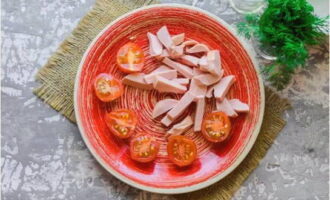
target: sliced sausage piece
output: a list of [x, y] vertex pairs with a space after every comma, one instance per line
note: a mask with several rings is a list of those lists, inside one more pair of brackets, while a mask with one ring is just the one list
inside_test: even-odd
[[167, 127], [174, 121], [170, 119], [168, 115], [167, 115], [163, 117], [161, 121], [161, 123]]
[[224, 77], [215, 85], [214, 90], [214, 94], [215, 98], [219, 99], [221, 102], [224, 99], [231, 86], [235, 81], [235, 77], [233, 75], [229, 75], [229, 76]]
[[172, 58], [178, 58], [182, 56], [183, 54], [183, 46], [179, 45], [180, 46], [171, 46], [169, 50], [169, 56]]
[[170, 70], [172, 69], [165, 65], [160, 65], [160, 66], [148, 74], [150, 74], [159, 72], [166, 71]]
[[154, 87], [157, 91], [162, 92], [176, 93], [179, 94], [185, 93], [185, 92], [187, 89], [188, 88], [174, 81], [169, 80], [160, 76], [156, 76], [156, 79], [154, 83], [153, 84]]
[[175, 135], [179, 135], [183, 133], [189, 129], [193, 124], [193, 120], [192, 120], [191, 116], [188, 116], [185, 118], [180, 122], [176, 124], [168, 131], [166, 132], [169, 134]]
[[181, 44], [184, 40], [185, 36], [185, 33], [180, 33], [182, 34], [178, 34], [171, 37], [174, 45], [176, 45], [176, 46]]
[[209, 50], [209, 48], [204, 44], [199, 43], [190, 48], [186, 49], [186, 52], [189, 53], [195, 53], [208, 52]]
[[214, 85], [208, 87], [210, 88], [208, 88], [205, 96], [207, 97], [205, 98], [212, 98], [213, 96], [213, 92], [216, 84]]
[[194, 67], [193, 70], [193, 75], [195, 76], [205, 73], [202, 71], [198, 68]]
[[193, 73], [191, 68], [187, 66], [180, 63], [174, 61], [166, 57], [167, 58], [165, 58], [161, 61], [168, 66], [176, 70], [180, 73], [187, 78], [191, 78], [193, 77]]
[[189, 92], [186, 92], [175, 106], [169, 111], [167, 115], [168, 115], [170, 119], [174, 120], [183, 113], [186, 108], [192, 103], [195, 97], [194, 95]]
[[175, 81], [180, 84], [186, 86], [189, 84], [190, 80], [191, 79], [185, 78], [176, 78], [172, 80]]
[[155, 105], [152, 113], [152, 117], [153, 119], [165, 113], [174, 107], [178, 102], [178, 100], [174, 99], [165, 99], [163, 100], [162, 100], [156, 103], [156, 105]]
[[196, 109], [195, 119], [194, 126], [194, 131], [196, 132], [201, 131], [201, 128], [204, 115], [205, 109], [205, 98], [200, 98], [199, 100], [198, 98]]
[[173, 45], [173, 42], [168, 30], [166, 26], [164, 26], [160, 28], [157, 33], [157, 36], [160, 42], [168, 49]]
[[208, 86], [214, 84], [219, 81], [222, 77], [223, 73], [223, 69], [222, 72], [220, 75], [216, 75], [208, 73], [201, 74], [193, 77], [195, 78], [193, 79], [196, 79], [197, 83], [200, 84]]
[[194, 40], [186, 40], [188, 41], [184, 41], [181, 45], [184, 47], [192, 46], [198, 44], [198, 42]]
[[194, 77], [191, 81], [190, 85], [189, 92], [195, 96], [194, 100], [196, 101], [201, 98], [204, 98], [207, 91], [207, 86], [199, 84], [198, 83]]
[[233, 108], [229, 102], [225, 97], [223, 100], [224, 101], [221, 101], [217, 99], [216, 104], [217, 111], [221, 111], [227, 114], [228, 116], [233, 117], [237, 117], [238, 115]]
[[220, 75], [222, 69], [221, 66], [220, 52], [217, 50], [212, 50], [207, 53], [207, 59], [208, 67], [207, 71], [208, 71], [213, 74]]
[[177, 78], [177, 71], [172, 69], [165, 71], [163, 71], [153, 72], [144, 76], [144, 79], [146, 83], [150, 84], [156, 81], [156, 77], [158, 76], [163, 77], [167, 79], [172, 79]]
[[162, 44], [160, 42], [157, 37], [153, 34], [149, 32], [148, 31], [147, 35], [149, 42], [149, 52], [151, 56], [157, 56], [161, 55], [161, 54], [163, 50]]
[[133, 73], [126, 76], [122, 79], [122, 83], [126, 85], [142, 89], [149, 90], [153, 89], [153, 85], [151, 84], [147, 84], [144, 80], [145, 73]]
[[233, 99], [229, 100], [229, 102], [233, 108], [236, 112], [249, 112], [249, 106], [245, 103], [244, 103], [237, 99]]
[[186, 65], [193, 66], [193, 67], [197, 67], [200, 59], [197, 57], [189, 55], [183, 55], [182, 57], [181, 55], [180, 62]]
[[207, 56], [204, 56], [200, 58], [198, 64], [201, 70], [206, 71], [208, 71], [208, 67]]
[[162, 60], [166, 57], [169, 57], [169, 53], [167, 49], [163, 49], [161, 54], [155, 57], [157, 58], [157, 59], [161, 61]]

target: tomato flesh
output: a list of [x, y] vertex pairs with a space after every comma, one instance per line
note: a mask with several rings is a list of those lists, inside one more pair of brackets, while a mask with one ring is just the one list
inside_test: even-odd
[[120, 70], [126, 73], [140, 72], [142, 69], [144, 65], [144, 56], [143, 51], [137, 44], [130, 42], [120, 48], [117, 54], [117, 63], [119, 67]]
[[231, 128], [231, 123], [229, 117], [223, 112], [214, 112], [206, 115], [203, 120], [202, 127], [202, 133], [207, 140], [211, 142], [221, 142], [227, 139], [229, 135]]
[[104, 73], [100, 73], [96, 78], [94, 82], [94, 88], [96, 95], [101, 101], [105, 102], [109, 102], [114, 100], [118, 98], [122, 95], [123, 91], [123, 87], [120, 81], [116, 79], [108, 74]]
[[137, 123], [137, 119], [136, 115], [133, 111], [125, 109], [120, 109], [106, 114], [105, 119], [107, 125], [111, 132], [112, 133], [116, 136], [124, 139], [130, 137], [134, 131]]
[[154, 138], [150, 136], [143, 135], [141, 136], [135, 137], [130, 143], [130, 154], [132, 159], [136, 161], [144, 163], [152, 161], [156, 158], [159, 151], [159, 144]]
[[177, 135], [173, 135], [168, 138], [167, 151], [170, 160], [175, 164], [181, 167], [189, 165], [196, 159], [197, 155], [197, 150], [196, 145], [194, 141], [185, 136]]

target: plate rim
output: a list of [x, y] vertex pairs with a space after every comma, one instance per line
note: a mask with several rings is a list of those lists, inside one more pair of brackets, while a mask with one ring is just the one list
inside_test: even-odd
[[[250, 44], [242, 37], [237, 34], [237, 31], [226, 22], [219, 17], [205, 10], [192, 6], [182, 4], [170, 3], [166, 3], [164, 4], [155, 4], [141, 7], [128, 12], [117, 18], [102, 29], [92, 41], [84, 53], [79, 65], [78, 68], [75, 80], [74, 91], [74, 110], [77, 124], [80, 133], [84, 142], [91, 153], [101, 166], [118, 179], [133, 187], [150, 192], [165, 194], [178, 194], [190, 192], [202, 189], [211, 185], [221, 180], [233, 171], [247, 156], [254, 144], [260, 131], [264, 115], [265, 99], [265, 93], [263, 81], [260, 72], [258, 63], [256, 59], [256, 53]], [[160, 188], [144, 185], [128, 178], [118, 172], [106, 163], [97, 153], [87, 138], [81, 123], [81, 120], [79, 115], [77, 102], [78, 94], [78, 87], [82, 69], [88, 54], [96, 42], [104, 32], [114, 24], [126, 17], [134, 13], [144, 10], [158, 7], [182, 8], [200, 12], [215, 20], [226, 28], [239, 42], [243, 46], [250, 58], [256, 71], [260, 90], [260, 112], [259, 117], [249, 141], [231, 166], [230, 166], [221, 173], [199, 183], [188, 186], [173, 188]]]

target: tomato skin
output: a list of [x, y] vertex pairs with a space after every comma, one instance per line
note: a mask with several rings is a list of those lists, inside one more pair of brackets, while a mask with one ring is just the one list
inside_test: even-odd
[[144, 64], [144, 56], [143, 51], [137, 44], [130, 42], [128, 42], [119, 49], [117, 53], [117, 64], [120, 70], [125, 73], [131, 73], [138, 72], [142, 71]]
[[121, 82], [110, 75], [105, 73], [101, 73], [95, 78], [94, 83], [94, 90], [96, 94], [96, 95], [101, 101], [105, 102], [109, 102], [114, 100], [120, 97], [123, 93], [123, 87]]
[[138, 120], [136, 115], [133, 111], [126, 109], [119, 109], [106, 114], [105, 116], [105, 120], [106, 124], [110, 130], [111, 133], [120, 138], [125, 139], [130, 137], [133, 133], [135, 129]]
[[203, 120], [202, 125], [202, 133], [203, 135], [208, 141], [216, 143], [225, 141], [228, 137], [230, 135], [231, 127], [231, 123], [229, 117], [223, 112], [214, 112], [206, 115]]
[[160, 145], [153, 137], [145, 135], [140, 135], [131, 140], [130, 145], [130, 154], [132, 159], [139, 162], [145, 163], [150, 162], [156, 159], [157, 155], [158, 154]]
[[175, 164], [180, 167], [188, 166], [189, 165], [196, 159], [197, 155], [197, 149], [196, 145], [194, 141], [185, 136], [179, 135], [173, 135], [168, 138], [167, 151], [170, 160]]

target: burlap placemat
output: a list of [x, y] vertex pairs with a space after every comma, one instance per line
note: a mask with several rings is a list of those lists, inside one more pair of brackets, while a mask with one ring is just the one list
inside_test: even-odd
[[[117, 0], [97, 0], [95, 5], [92, 9], [80, 22], [69, 37], [63, 42], [55, 53], [51, 56], [46, 64], [39, 70], [36, 79], [42, 84], [33, 91], [39, 97], [52, 107], [67, 117], [70, 121], [75, 122], [73, 100], [73, 95], [75, 76], [83, 54], [87, 48], [89, 44], [100, 31], [109, 23], [119, 16], [133, 9], [156, 2], [152, 0], [135, 0], [120, 2]], [[259, 162], [264, 156], [278, 134], [284, 126], [285, 122], [281, 117], [283, 111], [289, 107], [288, 101], [281, 98], [268, 88], [266, 88], [266, 106], [263, 124], [259, 135], [257, 141], [245, 160], [240, 165], [237, 169], [224, 179], [213, 185], [205, 189], [191, 193], [174, 196], [180, 199], [230, 199], [234, 193], [253, 170], [257, 167]], [[149, 199], [150, 195], [142, 190], [137, 199]]]

